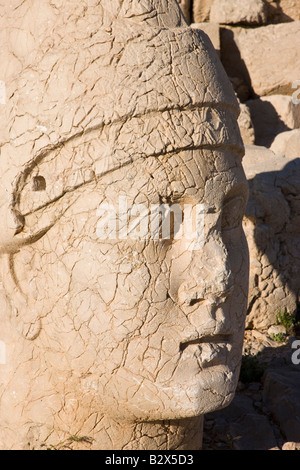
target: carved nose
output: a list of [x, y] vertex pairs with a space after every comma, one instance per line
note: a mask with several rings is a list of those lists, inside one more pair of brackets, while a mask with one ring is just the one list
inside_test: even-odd
[[178, 293], [178, 300], [181, 305], [191, 306], [197, 303], [201, 303], [205, 302], [216, 306], [224, 302], [232, 292], [234, 287], [232, 272], [229, 265], [227, 250], [220, 244], [215, 246], [214, 256], [212, 256], [211, 247], [206, 254], [205, 260], [203, 260], [203, 252], [201, 258], [195, 258], [192, 265], [188, 273], [189, 279], [187, 279], [179, 286]]
[[190, 282], [186, 282], [181, 285], [178, 292], [178, 299], [180, 304], [190, 306], [194, 305], [198, 303], [207, 303], [214, 306], [217, 306], [225, 301], [229, 297], [233, 290], [233, 284], [227, 282], [221, 283], [217, 283], [213, 281], [210, 283], [202, 283], [200, 282], [196, 285]]

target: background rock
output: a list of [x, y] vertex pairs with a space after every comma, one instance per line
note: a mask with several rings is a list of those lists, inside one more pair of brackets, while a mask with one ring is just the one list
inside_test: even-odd
[[300, 41], [300, 22], [296, 21], [290, 23], [264, 26], [257, 28], [230, 28], [229, 26], [221, 28], [221, 60], [229, 77], [238, 77], [251, 89], [256, 96], [264, 96], [274, 94], [283, 94], [292, 96], [293, 92], [292, 85], [293, 81], [298, 79], [300, 75], [300, 48], [296, 46]]
[[294, 130], [288, 131], [278, 134], [274, 140], [270, 148], [274, 152], [279, 155], [283, 155], [290, 159], [295, 158], [300, 158], [300, 129], [296, 129]]
[[[273, 428], [267, 418], [255, 409], [252, 398], [245, 394], [237, 393], [230, 406], [223, 410], [212, 413], [207, 417], [213, 422], [214, 428], [214, 439], [222, 442], [234, 450], [264, 450], [277, 447], [277, 443]], [[256, 397], [256, 402], [261, 402], [260, 391]]]
[[204, 22], [208, 20], [210, 15], [210, 10], [213, 3], [213, 0], [193, 0], [193, 22], [197, 23]]
[[210, 12], [210, 21], [225, 24], [242, 24], [254, 25], [266, 23], [267, 19], [267, 4], [262, 0], [214, 0]]
[[247, 101], [246, 103], [250, 111], [252, 124], [255, 130], [255, 141], [256, 145], [270, 147], [276, 136], [281, 133], [286, 131], [300, 128], [300, 106], [293, 103], [291, 96], [281, 95], [271, 95], [269, 96]]
[[245, 171], [249, 181], [250, 195], [244, 222], [244, 227], [249, 246], [250, 256], [250, 279], [249, 302], [247, 321], [247, 328], [267, 328], [276, 322], [276, 314], [284, 307], [289, 313], [296, 313], [300, 297], [300, 239], [299, 235], [300, 219], [300, 205], [299, 201], [300, 187], [300, 159], [290, 160], [281, 156], [277, 156], [271, 151], [262, 147], [247, 146], [244, 164]]
[[286, 366], [268, 369], [263, 380], [263, 399], [271, 413], [274, 419], [278, 424], [284, 436], [288, 441], [300, 442], [300, 368], [292, 365]]
[[178, 0], [178, 2], [185, 17], [188, 22], [191, 22], [191, 0]]
[[300, 20], [300, 4], [298, 0], [279, 0], [277, 1], [267, 0], [268, 10], [268, 21], [274, 23], [280, 23], [293, 21]]

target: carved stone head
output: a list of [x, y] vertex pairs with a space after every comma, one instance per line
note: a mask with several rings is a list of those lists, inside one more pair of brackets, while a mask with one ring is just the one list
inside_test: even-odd
[[[230, 84], [207, 36], [188, 27], [176, 2], [171, 0], [31, 1], [1, 1], [1, 35], [5, 45], [0, 52], [1, 64], [0, 79], [5, 86], [5, 98], [0, 106], [1, 127], [0, 134], [1, 203], [2, 231], [0, 235], [2, 274], [1, 340], [6, 346], [6, 363], [0, 366], [2, 405], [2, 429], [17, 427], [18, 443], [26, 439], [44, 440], [50, 434], [103, 433], [102, 419], [123, 423], [186, 419], [201, 415], [227, 405], [233, 397], [239, 372], [248, 289], [248, 251], [241, 224], [247, 200], [247, 185], [242, 167], [243, 146], [237, 124], [238, 106]], [[116, 446], [112, 436], [104, 448]], [[8, 432], [4, 446], [11, 446]]]

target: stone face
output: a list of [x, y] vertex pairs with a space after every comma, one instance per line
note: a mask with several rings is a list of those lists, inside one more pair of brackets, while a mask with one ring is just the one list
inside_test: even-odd
[[214, 0], [210, 12], [210, 21], [225, 24], [244, 24], [251, 25], [264, 24], [267, 19], [267, 4], [262, 0]]
[[250, 256], [250, 280], [247, 328], [267, 328], [276, 322], [276, 314], [281, 310], [286, 310], [291, 313], [296, 313], [300, 292], [299, 288], [300, 284], [299, 237], [300, 210], [298, 195], [300, 190], [299, 165], [300, 160], [289, 159], [276, 155], [271, 151], [262, 147], [246, 146], [246, 153], [244, 161], [244, 168], [250, 185], [250, 195], [244, 226], [249, 246]]
[[292, 85], [295, 80], [300, 76], [300, 49], [295, 45], [300, 43], [300, 21], [295, 21], [290, 23], [262, 26], [259, 28], [233, 28], [227, 27], [222, 29], [221, 34], [221, 41], [222, 47], [221, 56], [222, 62], [227, 72], [230, 77], [237, 77], [243, 80], [245, 84], [252, 88], [256, 95], [261, 96], [276, 94], [280, 94], [292, 96], [294, 92]]
[[0, 80], [6, 87], [0, 108], [1, 221], [0, 248], [2, 272], [0, 298], [1, 343], [2, 349], [0, 383], [1, 409], [0, 449], [19, 449], [52, 447], [77, 435], [76, 448], [101, 449], [196, 450], [201, 448], [203, 414], [228, 405], [235, 393], [242, 350], [248, 286], [248, 249], [242, 226], [249, 190], [241, 162], [244, 150], [237, 121], [239, 109], [235, 94], [209, 38], [187, 26], [177, 2], [168, 0], [91, 2], [50, 0], [26, 2], [1, 0], [0, 35], [2, 39]]
[[207, 23], [203, 22], [205, 23], [194, 23], [190, 25], [193, 29], [202, 31], [206, 34], [207, 34], [211, 41], [218, 55], [220, 55], [220, 25], [216, 23]]

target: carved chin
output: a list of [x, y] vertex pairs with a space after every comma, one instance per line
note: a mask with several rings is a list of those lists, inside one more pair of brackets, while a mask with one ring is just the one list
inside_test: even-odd
[[105, 404], [110, 410], [110, 415], [119, 421], [145, 422], [171, 420], [178, 420], [200, 416], [227, 406], [233, 399], [239, 375], [238, 367], [234, 373], [227, 365], [220, 365], [203, 370], [194, 377], [188, 382], [179, 383], [174, 381], [164, 386], [144, 380], [137, 386], [131, 397], [122, 398], [120, 396], [114, 400], [112, 396], [109, 398], [113, 401]]

